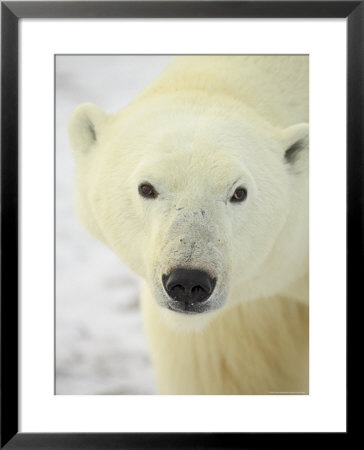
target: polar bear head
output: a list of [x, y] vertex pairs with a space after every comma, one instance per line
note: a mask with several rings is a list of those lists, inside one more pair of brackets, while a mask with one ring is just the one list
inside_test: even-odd
[[251, 111], [231, 99], [211, 100], [191, 98], [187, 93], [180, 97], [174, 95], [173, 104], [167, 96], [160, 95], [136, 101], [117, 114], [109, 116], [95, 105], [85, 104], [77, 108], [71, 117], [69, 132], [76, 162], [76, 205], [81, 220], [90, 232], [113, 249], [128, 266], [145, 280], [162, 315], [173, 324], [205, 323], [222, 309], [239, 301], [247, 301], [281, 292], [307, 271], [307, 230], [308, 124], [302, 123], [279, 129], [274, 128]]

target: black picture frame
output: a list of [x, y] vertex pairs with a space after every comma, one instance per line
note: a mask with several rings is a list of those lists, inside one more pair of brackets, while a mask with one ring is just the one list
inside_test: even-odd
[[[364, 168], [364, 82], [364, 1], [176, 1], [73, 2], [18, 2], [6, 1], [1, 3], [1, 61], [2, 65], [1, 88], [1, 298], [1, 448], [14, 449], [181, 449], [189, 448], [196, 449], [210, 448], [216, 449], [269, 447], [279, 439], [281, 446], [295, 447], [297, 442], [304, 445], [314, 434], [280, 433], [18, 433], [18, 265], [19, 261], [18, 252], [18, 172], [18, 57], [19, 53], [18, 32], [19, 19], [26, 18], [259, 18], [347, 18], [347, 280], [347, 303], [364, 297], [361, 279], [364, 272], [363, 253], [364, 184], [362, 175]], [[328, 437], [325, 433], [314, 433], [315, 446]], [[346, 433], [336, 433], [335, 440], [349, 439], [349, 426]]]

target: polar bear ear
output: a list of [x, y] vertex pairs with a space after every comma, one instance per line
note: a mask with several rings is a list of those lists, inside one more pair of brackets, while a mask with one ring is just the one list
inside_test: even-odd
[[96, 142], [100, 132], [106, 120], [107, 116], [105, 112], [95, 105], [90, 103], [86, 103], [77, 107], [71, 116], [68, 129], [70, 141], [73, 149], [76, 151], [87, 152]]
[[300, 123], [289, 127], [282, 131], [283, 142], [284, 148], [284, 156], [285, 162], [293, 166], [297, 169], [302, 169], [308, 166], [309, 130], [309, 125], [306, 123]]

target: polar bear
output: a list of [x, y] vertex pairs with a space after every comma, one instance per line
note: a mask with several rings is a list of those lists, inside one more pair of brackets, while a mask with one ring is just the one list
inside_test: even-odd
[[132, 102], [117, 114], [109, 115], [93, 104], [83, 104], [74, 111], [70, 120], [69, 134], [75, 157], [75, 192], [78, 215], [89, 232], [110, 247], [143, 281], [141, 305], [159, 392], [163, 394], [241, 394], [308, 393], [308, 56], [179, 56]]

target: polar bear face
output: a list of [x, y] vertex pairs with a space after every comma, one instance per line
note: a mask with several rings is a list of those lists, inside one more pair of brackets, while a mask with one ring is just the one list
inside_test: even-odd
[[76, 168], [76, 206], [81, 219], [90, 232], [111, 247], [128, 266], [145, 280], [163, 316], [172, 323], [205, 322], [220, 310], [237, 301], [234, 291], [240, 290], [239, 300], [251, 300], [262, 295], [268, 295], [295, 280], [301, 262], [294, 261], [292, 246], [304, 246], [299, 229], [305, 207], [296, 205], [307, 193], [302, 191], [302, 179], [307, 180], [307, 124], [300, 124], [278, 131], [242, 108], [227, 108], [223, 113], [214, 106], [205, 105], [203, 111], [188, 106], [185, 97], [180, 103], [174, 98], [173, 112], [167, 98], [156, 102], [154, 98], [129, 107], [115, 116], [108, 116], [93, 104], [82, 105], [73, 114], [70, 124], [70, 137], [75, 152]]

